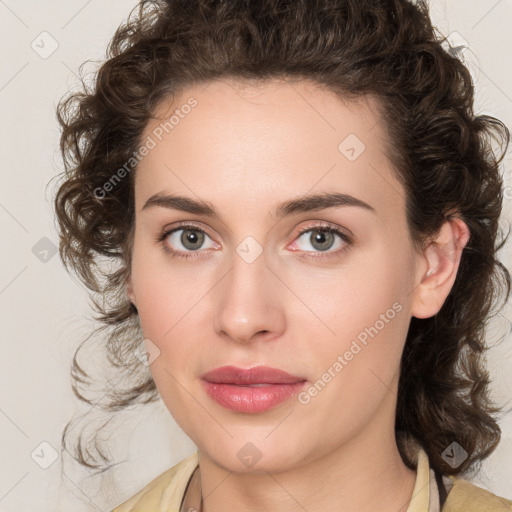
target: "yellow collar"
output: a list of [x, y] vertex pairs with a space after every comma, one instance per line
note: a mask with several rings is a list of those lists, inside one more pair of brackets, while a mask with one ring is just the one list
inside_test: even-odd
[[435, 484], [435, 478], [432, 482], [428, 457], [425, 451], [421, 447], [417, 447], [417, 466], [416, 468], [417, 474], [411, 500], [406, 512], [439, 512], [439, 499], [437, 487]]

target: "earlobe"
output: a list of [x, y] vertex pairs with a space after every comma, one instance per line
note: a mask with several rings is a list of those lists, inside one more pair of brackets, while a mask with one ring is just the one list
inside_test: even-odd
[[438, 313], [444, 303], [454, 284], [462, 255], [463, 249], [469, 240], [470, 234], [468, 226], [459, 218], [455, 217], [445, 221], [436, 238], [423, 251], [422, 258], [426, 263], [419, 266], [419, 274], [416, 282], [419, 282], [414, 291], [411, 307], [411, 315], [417, 318], [429, 318]]

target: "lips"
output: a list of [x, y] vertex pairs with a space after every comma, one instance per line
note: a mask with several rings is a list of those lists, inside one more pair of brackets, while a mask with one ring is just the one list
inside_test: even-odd
[[234, 366], [224, 366], [206, 373], [201, 377], [206, 381], [214, 383], [232, 384], [241, 386], [245, 385], [272, 384], [292, 384], [306, 380], [305, 378], [292, 375], [282, 370], [264, 366], [258, 366], [248, 369], [239, 368]]
[[232, 366], [224, 366], [208, 372], [202, 376], [202, 382], [208, 396], [224, 407], [238, 412], [249, 413], [264, 412], [287, 400], [300, 391], [307, 382], [305, 378], [292, 375], [282, 370], [261, 366], [245, 369]]

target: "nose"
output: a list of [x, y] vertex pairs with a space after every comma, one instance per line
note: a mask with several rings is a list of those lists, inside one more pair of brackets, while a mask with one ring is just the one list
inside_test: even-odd
[[283, 284], [268, 266], [266, 259], [263, 252], [253, 262], [248, 262], [237, 254], [232, 259], [232, 267], [224, 278], [215, 289], [213, 320], [213, 326], [216, 334], [238, 344], [245, 344], [260, 340], [269, 340], [280, 336], [284, 330], [286, 321], [285, 312], [285, 303], [286, 297]]

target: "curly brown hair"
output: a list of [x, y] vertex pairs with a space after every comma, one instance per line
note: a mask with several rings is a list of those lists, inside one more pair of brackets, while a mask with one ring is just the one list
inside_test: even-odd
[[[509, 129], [497, 118], [473, 113], [474, 87], [468, 69], [453, 53], [443, 47], [444, 39], [432, 25], [425, 1], [391, 0], [157, 0], [140, 2], [116, 31], [107, 49], [107, 59], [100, 67], [91, 88], [82, 80], [83, 89], [60, 99], [56, 114], [62, 129], [60, 144], [65, 170], [54, 201], [60, 237], [60, 255], [67, 269], [72, 269], [89, 289], [102, 328], [109, 330], [103, 341], [108, 360], [117, 373], [115, 383], [128, 381], [124, 386], [108, 386], [100, 401], [94, 401], [78, 388], [88, 383], [88, 375], [76, 358], [86, 340], [76, 350], [71, 371], [74, 392], [80, 399], [110, 412], [159, 399], [150, 371], [133, 355], [142, 340], [137, 310], [124, 291], [129, 274], [134, 222], [134, 177], [142, 133], [160, 101], [178, 93], [190, 85], [226, 77], [254, 81], [276, 78], [313, 80], [343, 98], [372, 94], [377, 98], [393, 145], [388, 149], [394, 169], [406, 192], [406, 213], [411, 239], [417, 248], [424, 248], [447, 219], [456, 214], [468, 225], [471, 235], [462, 255], [456, 281], [440, 311], [431, 318], [411, 320], [402, 357], [396, 416], [396, 432], [413, 435], [427, 452], [433, 468], [445, 474], [456, 474], [475, 467], [494, 450], [500, 439], [499, 410], [489, 397], [489, 375], [484, 365], [486, 327], [502, 291], [506, 302], [510, 293], [510, 274], [496, 256], [506, 240], [499, 226], [503, 197], [503, 183], [498, 169], [509, 142]], [[468, 452], [468, 457], [456, 470], [443, 461], [442, 452], [455, 440]], [[101, 467], [79, 438], [73, 457], [90, 468]], [[67, 450], [66, 439], [71, 421], [63, 431], [62, 446]], [[103, 464], [109, 459], [95, 444]], [[494, 143], [504, 150], [498, 156]]]

